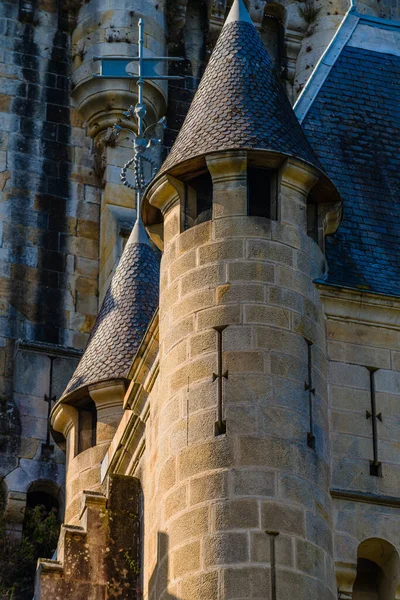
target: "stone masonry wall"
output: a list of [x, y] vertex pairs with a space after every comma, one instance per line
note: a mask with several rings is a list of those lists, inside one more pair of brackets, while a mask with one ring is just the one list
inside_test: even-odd
[[[160, 394], [153, 396], [146, 434], [148, 452], [143, 481], [146, 514], [145, 588], [151, 600], [167, 597], [183, 600], [229, 598], [271, 598], [271, 570], [270, 538], [265, 531], [276, 532], [278, 598], [336, 598], [333, 563], [333, 544], [331, 514], [324, 327], [323, 314], [312, 280], [321, 270], [322, 253], [304, 231], [304, 201], [309, 172], [301, 184], [291, 172], [283, 176], [280, 200], [281, 222], [246, 217], [246, 160], [242, 157], [236, 178], [221, 167], [221, 179], [214, 178], [214, 220], [180, 233], [180, 206], [175, 206], [165, 216], [165, 247], [162, 263], [160, 314]], [[211, 374], [217, 371], [216, 335], [213, 326], [229, 325], [224, 334], [223, 370], [229, 370], [229, 379], [225, 386], [227, 434], [215, 436], [216, 406], [216, 387]], [[307, 343], [304, 336], [313, 342], [313, 374], [316, 390], [314, 410], [316, 451], [307, 446], [308, 397], [303, 388], [307, 377]]]
[[[400, 475], [400, 457], [398, 447], [399, 430], [398, 405], [400, 397], [400, 357], [399, 306], [398, 301], [382, 297], [365, 296], [356, 292], [343, 292], [341, 296], [333, 291], [322, 290], [327, 318], [328, 348], [330, 359], [329, 374], [330, 421], [332, 445], [332, 486], [335, 496], [335, 558], [339, 574], [338, 583], [345, 581], [344, 566], [355, 575], [358, 546], [368, 538], [378, 538], [390, 543], [400, 552], [400, 519], [397, 501], [399, 495]], [[370, 463], [373, 459], [373, 438], [371, 418], [367, 418], [367, 411], [371, 414], [371, 370], [375, 370], [373, 380], [375, 390], [376, 414], [382, 416], [377, 421], [377, 438], [378, 459], [381, 465], [379, 476], [370, 475]], [[346, 497], [346, 493], [353, 494], [353, 498]]]
[[82, 120], [70, 106], [70, 15], [65, 6], [54, 1], [33, 3], [2, 2], [0, 8], [0, 125], [0, 209], [1, 223], [0, 256], [1, 313], [0, 317], [1, 419], [0, 476], [4, 477], [10, 502], [7, 511], [11, 518], [22, 519], [26, 493], [33, 480], [44, 479], [63, 484], [63, 454], [53, 447], [43, 456], [42, 449], [47, 439], [47, 408], [43, 395], [60, 395], [76, 364], [80, 353], [66, 348], [80, 349], [84, 346], [98, 310], [97, 292], [99, 209], [98, 180], [94, 167], [90, 140], [86, 136]]

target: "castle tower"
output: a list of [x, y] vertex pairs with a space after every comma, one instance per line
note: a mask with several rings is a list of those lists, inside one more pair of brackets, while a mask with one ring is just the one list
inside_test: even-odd
[[336, 599], [331, 514], [325, 328], [322, 308], [313, 280], [326, 270], [322, 239], [337, 227], [340, 214], [339, 196], [322, 170], [297, 121], [242, 0], [235, 0], [180, 134], [144, 201], [143, 219], [157, 241], [163, 220], [163, 255], [161, 265], [159, 394], [152, 399], [151, 416], [146, 425], [147, 466], [144, 488], [147, 518], [145, 524], [145, 575], [151, 600], [167, 597], [182, 600], [248, 598], [283, 600], [287, 598], [332, 600]]
[[[121, 255], [121, 237], [131, 230], [136, 218], [136, 212], [131, 191], [120, 184], [120, 168], [131, 158], [132, 132], [135, 128], [133, 121], [127, 117], [127, 109], [138, 101], [136, 80], [125, 75], [138, 73], [137, 62], [131, 62], [126, 73], [119, 63], [108, 64], [103, 73], [98, 59], [120, 57], [123, 61], [138, 56], [138, 22], [142, 17], [144, 21], [143, 45], [145, 57], [166, 56], [166, 17], [164, 3], [142, 2], [132, 7], [131, 3], [119, 0], [104, 2], [100, 0], [90, 0], [82, 5], [77, 15], [77, 23], [72, 35], [72, 96], [76, 109], [85, 121], [88, 135], [93, 139], [93, 146], [96, 159], [96, 172], [102, 183], [99, 246], [99, 295], [101, 303], [109, 286], [115, 267]], [[167, 100], [167, 82], [160, 80], [147, 81], [143, 87], [143, 96], [147, 112], [144, 118], [146, 127], [165, 116]], [[115, 123], [124, 128], [124, 135], [131, 141], [116, 144], [112, 128]], [[86, 149], [80, 157], [81, 165], [86, 166], [88, 153]], [[165, 73], [165, 66], [158, 64], [157, 71], [160, 75]], [[104, 77], [92, 76], [100, 74]]]
[[64, 393], [53, 409], [51, 418], [53, 429], [63, 435], [66, 440], [66, 503], [65, 524], [78, 524], [83, 490], [98, 491], [100, 487], [100, 465], [123, 413], [123, 400], [128, 384], [128, 373], [132, 357], [135, 353], [151, 319], [158, 305], [159, 269], [158, 263], [140, 218], [138, 218], [129, 238], [100, 310], [82, 358]]

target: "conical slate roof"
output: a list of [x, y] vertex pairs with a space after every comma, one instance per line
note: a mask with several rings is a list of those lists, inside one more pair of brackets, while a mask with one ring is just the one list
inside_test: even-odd
[[102, 305], [83, 355], [64, 393], [63, 397], [85, 386], [103, 381], [126, 377], [131, 363], [150, 321], [158, 307], [159, 289], [159, 266], [154, 252], [151, 247], [142, 223], [138, 220], [129, 238]]
[[320, 168], [318, 160], [307, 140], [292, 108], [268, 54], [242, 0], [236, 0], [224, 25], [210, 60], [183, 125], [169, 155], [161, 168], [160, 174], [170, 170], [188, 159], [214, 151], [237, 149], [261, 149], [290, 155], [304, 160]]

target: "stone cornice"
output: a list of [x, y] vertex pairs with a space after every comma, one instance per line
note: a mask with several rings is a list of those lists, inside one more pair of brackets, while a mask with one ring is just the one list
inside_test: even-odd
[[337, 286], [332, 285], [322, 281], [316, 280], [315, 283], [320, 292], [321, 298], [323, 302], [326, 316], [330, 319], [378, 326], [391, 329], [400, 330], [400, 297], [390, 296]]
[[159, 363], [158, 359], [159, 343], [158, 334], [159, 320], [157, 311], [152, 320], [132, 363], [129, 375], [131, 382], [124, 399], [124, 413], [106, 454], [101, 464], [101, 481], [103, 482], [109, 472], [127, 472], [132, 473], [145, 449], [145, 424], [149, 416], [149, 396], [158, 375], [158, 369]]
[[395, 497], [375, 494], [364, 492], [336, 489], [332, 489], [330, 491], [332, 498], [340, 500], [345, 500], [353, 502], [365, 503], [371, 505], [377, 505], [400, 509], [400, 497]]
[[16, 343], [16, 352], [19, 350], [26, 350], [39, 353], [46, 354], [50, 356], [70, 358], [76, 358], [78, 359], [82, 356], [83, 350], [73, 348], [59, 345], [33, 341], [23, 339], [19, 339]]

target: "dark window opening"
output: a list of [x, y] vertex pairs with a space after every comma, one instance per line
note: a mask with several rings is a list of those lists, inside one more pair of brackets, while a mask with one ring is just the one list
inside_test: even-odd
[[53, 512], [58, 515], [59, 507], [59, 503], [57, 498], [47, 492], [43, 491], [33, 491], [28, 493], [27, 500], [27, 508], [33, 508], [37, 506], [43, 506], [47, 513]]
[[87, 449], [96, 445], [96, 437], [97, 415], [96, 407], [94, 401], [90, 401], [78, 408], [78, 454]]
[[310, 237], [317, 243], [319, 242], [318, 235], [318, 208], [317, 204], [307, 204], [307, 233], [309, 237]]
[[353, 589], [353, 596], [354, 600], [379, 600], [384, 597], [380, 593], [380, 589], [384, 578], [384, 574], [380, 567], [374, 562], [367, 559], [359, 558], [357, 565], [357, 575]]
[[4, 481], [1, 481], [0, 484], [0, 534], [1, 532], [1, 519], [3, 515], [6, 508], [7, 500], [7, 487]]
[[212, 196], [213, 190], [211, 174], [208, 171], [186, 182], [185, 193], [185, 229], [188, 229], [194, 226], [212, 219]]
[[121, 254], [120, 252], [121, 256], [126, 246], [128, 240], [130, 236], [131, 230], [127, 228], [121, 228], [119, 234], [121, 241]]
[[259, 167], [248, 167], [247, 174], [248, 204], [248, 216], [258, 216], [273, 219], [277, 219], [276, 206], [276, 179], [272, 170]]

